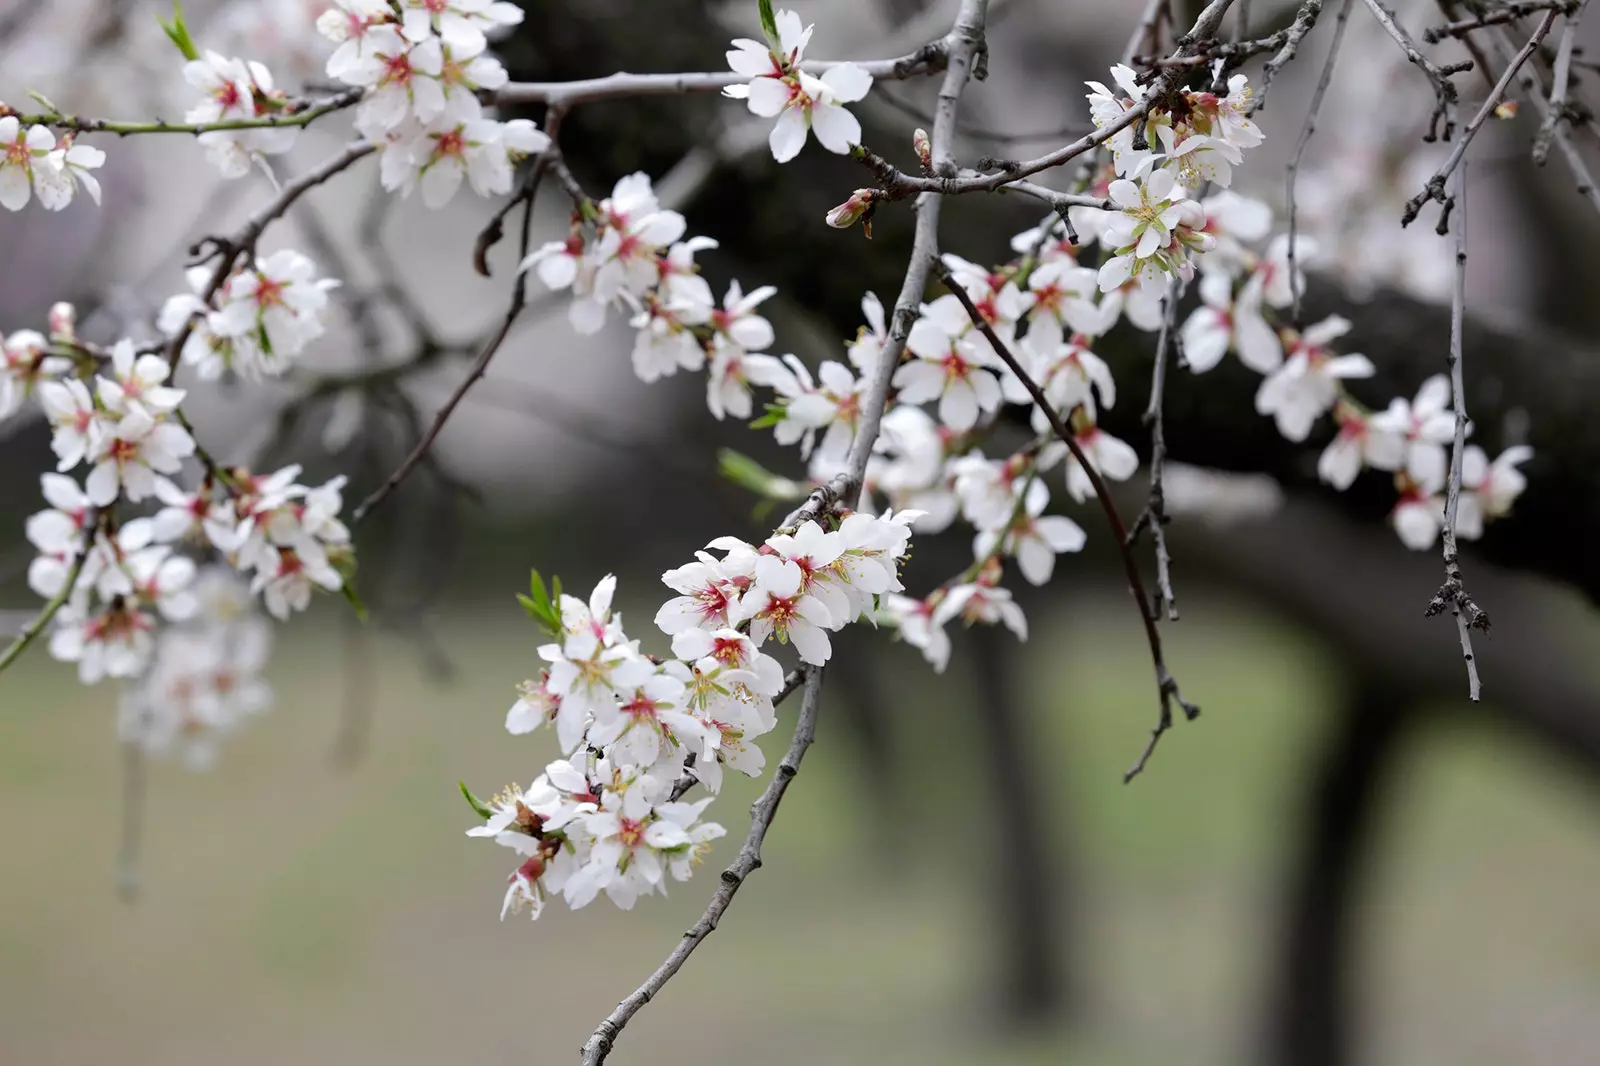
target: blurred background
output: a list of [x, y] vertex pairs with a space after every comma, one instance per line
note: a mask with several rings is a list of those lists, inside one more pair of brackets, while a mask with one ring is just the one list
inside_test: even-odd
[[[1252, 490], [1241, 507], [1184, 506], [1170, 533], [1182, 621], [1164, 627], [1170, 665], [1204, 715], [1167, 735], [1144, 777], [1121, 784], [1157, 713], [1144, 640], [1095, 511], [1076, 514], [1091, 540], [1046, 589], [1018, 592], [1033, 629], [1026, 645], [984, 628], [958, 634], [950, 670], [936, 677], [915, 650], [864, 628], [836, 644], [817, 741], [766, 843], [764, 861], [715, 934], [620, 1040], [612, 1062], [1228, 1064], [1549, 1064], [1587, 1061], [1600, 1040], [1600, 839], [1593, 591], [1468, 560], [1473, 592], [1497, 623], [1478, 649], [1489, 698], [1472, 707], [1449, 623], [1420, 617], [1440, 575], [1436, 556], [1407, 554], [1368, 502], [1303, 488], [1316, 442], [1274, 466], [1291, 491]], [[704, 906], [760, 783], [733, 777], [714, 810], [729, 831], [698, 878], [623, 914], [607, 903], [500, 923], [504, 855], [470, 840], [458, 778], [482, 795], [533, 776], [556, 752], [547, 732], [511, 738], [501, 724], [518, 682], [536, 672], [539, 635], [514, 599], [534, 565], [580, 590], [612, 571], [636, 635], [664, 597], [659, 575], [719, 533], [758, 537], [773, 520], [715, 474], [716, 448], [729, 444], [797, 477], [794, 455], [741, 426], [708, 420], [696, 376], [642, 385], [627, 366], [627, 328], [580, 339], [557, 301], [539, 297], [425, 464], [358, 534], [368, 625], [332, 600], [277, 632], [271, 712], [227, 738], [210, 769], [129, 757], [117, 740], [114, 688], [87, 688], [37, 647], [0, 682], [0, 1063], [570, 1062], [594, 1025], [658, 963]], [[312, 195], [264, 245], [300, 248], [345, 282], [341, 318], [300, 376], [273, 388], [197, 387], [191, 407], [201, 440], [224, 460], [350, 473], [352, 501], [392, 470], [457, 381], [509, 293], [514, 241], [494, 249], [489, 278], [471, 271], [472, 242], [494, 206], [464, 194], [440, 213], [380, 194], [372, 165]], [[862, 174], [814, 149], [780, 170], [735, 104], [688, 98], [592, 105], [567, 118], [562, 147], [591, 193], [638, 169], [720, 249], [700, 256], [713, 285], [774, 283], [778, 344], [814, 364], [855, 333], [862, 291], [895, 292], [909, 242], [909, 211], [882, 212], [872, 244], [818, 224]], [[220, 183], [190, 141], [105, 140], [107, 205], [0, 216], [0, 329], [37, 328], [53, 300], [76, 300], [87, 337], [146, 336], [195, 239], [231, 228], [271, 193], [261, 176]], [[1303, 189], [1323, 274], [1384, 368], [1386, 325], [1363, 307], [1435, 317], [1449, 256], [1427, 226], [1398, 231], [1397, 210], [1438, 160], [1415, 142], [1429, 105], [1359, 3]], [[1593, 337], [1593, 220], [1577, 214], [1569, 176], [1525, 164], [1528, 121], [1489, 131], [1474, 181], [1472, 307], [1502, 320]], [[154, 21], [165, 5], [99, 0], [0, 0], [0, 98], [20, 107], [31, 88], [82, 114], [140, 117], [182, 110], [180, 66]], [[1122, 52], [1142, 4], [995, 0], [990, 77], [963, 102], [965, 154], [1037, 155], [1084, 121], [1082, 88]], [[720, 69], [726, 40], [754, 30], [753, 3], [538, 3], [498, 50], [516, 80], [557, 80], [625, 71]], [[267, 61], [284, 88], [321, 82], [316, 0], [185, 5], [200, 45]], [[818, 26], [810, 54], [844, 58], [896, 56], [945, 33], [955, 5], [934, 0], [795, 3]], [[34, 610], [21, 529], [50, 458], [47, 429], [21, 415], [0, 426], [0, 614], [20, 622]], [[1275, 203], [1331, 27], [1331, 14], [1274, 91], [1254, 193]], [[944, 249], [993, 261], [1037, 214], [1011, 197], [965, 198], [946, 213]], [[870, 143], [904, 147], [935, 86], [906, 83], [858, 107]], [[919, 540], [906, 583], [921, 593], [971, 559], [963, 536]], [[1144, 334], [1106, 344], [1136, 420]], [[315, 165], [349, 135], [336, 121], [306, 131], [285, 172]], [[567, 212], [549, 189], [535, 217], [536, 240], [560, 236]], [[1294, 5], [1254, 2], [1253, 35], [1285, 25]], [[773, 762], [795, 714], [787, 706], [765, 747]], [[1409, 25], [1441, 21], [1433, 5], [1411, 5]]]

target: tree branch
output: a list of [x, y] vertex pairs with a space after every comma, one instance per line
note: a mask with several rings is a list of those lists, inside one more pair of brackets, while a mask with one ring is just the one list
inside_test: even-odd
[[1130, 592], [1137, 603], [1152, 658], [1160, 703], [1158, 723], [1140, 757], [1123, 777], [1128, 783], [1143, 770], [1161, 737], [1173, 724], [1172, 703], [1176, 701], [1190, 721], [1199, 716], [1200, 708], [1184, 699], [1177, 683], [1165, 663], [1157, 617], [1145, 588], [1132, 552], [1132, 539], [1117, 509], [1104, 480], [1042, 390], [992, 328], [968, 295], [941, 262], [934, 266], [943, 284], [962, 304], [973, 323], [983, 334], [993, 349], [1023, 384], [1059, 439], [1065, 444], [1087, 475], [1110, 525], [1122, 560]]

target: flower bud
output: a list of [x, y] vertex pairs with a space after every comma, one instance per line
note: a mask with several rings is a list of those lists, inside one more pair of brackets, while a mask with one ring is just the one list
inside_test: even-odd
[[934, 172], [931, 145], [931, 140], [925, 129], [916, 128], [913, 135], [913, 146], [924, 172], [931, 176]]
[[50, 308], [48, 320], [51, 339], [71, 342], [76, 340], [75, 328], [76, 314], [74, 306], [66, 302], [58, 302]]
[[871, 235], [871, 216], [876, 207], [877, 191], [868, 187], [855, 190], [848, 200], [829, 211], [826, 217], [827, 224], [835, 228], [846, 229], [862, 221], [869, 240]]

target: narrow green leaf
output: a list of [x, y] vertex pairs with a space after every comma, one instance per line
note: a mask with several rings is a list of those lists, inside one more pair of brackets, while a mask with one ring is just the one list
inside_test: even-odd
[[486, 820], [492, 817], [494, 812], [482, 803], [469, 789], [462, 780], [457, 782], [463, 796], [472, 808], [478, 815]]
[[732, 449], [724, 448], [718, 451], [718, 467], [721, 475], [736, 484], [767, 499], [798, 499], [805, 496], [806, 490], [800, 484], [767, 470], [753, 459]]
[[771, 0], [758, 0], [758, 9], [762, 30], [771, 51], [775, 54], [782, 55], [782, 47]]
[[183, 16], [180, 0], [174, 0], [172, 17], [170, 21], [157, 17], [158, 22], [166, 34], [186, 59], [192, 61], [200, 59], [200, 54], [191, 37]]

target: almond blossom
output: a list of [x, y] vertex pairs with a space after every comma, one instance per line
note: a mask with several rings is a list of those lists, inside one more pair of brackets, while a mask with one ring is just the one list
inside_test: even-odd
[[836, 154], [847, 154], [862, 136], [859, 121], [840, 105], [862, 100], [870, 90], [873, 78], [865, 70], [851, 63], [832, 64], [819, 78], [799, 68], [812, 27], [803, 27], [797, 13], [780, 9], [776, 14], [781, 55], [771, 51], [765, 43], [737, 38], [727, 56], [731, 70], [751, 80], [722, 90], [727, 97], [744, 100], [754, 115], [779, 118], [768, 139], [774, 158], [781, 163], [794, 159], [803, 146], [809, 129], [823, 146]]
[[1350, 330], [1350, 322], [1336, 314], [1292, 337], [1286, 362], [1263, 381], [1256, 394], [1256, 408], [1259, 414], [1274, 416], [1279, 432], [1287, 439], [1298, 442], [1306, 439], [1315, 420], [1332, 407], [1339, 394], [1340, 380], [1372, 376], [1376, 368], [1363, 354], [1335, 355], [1326, 346]]

